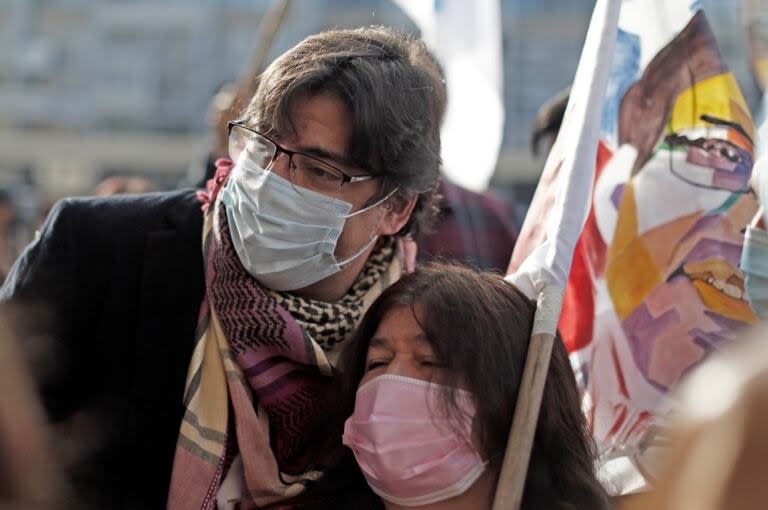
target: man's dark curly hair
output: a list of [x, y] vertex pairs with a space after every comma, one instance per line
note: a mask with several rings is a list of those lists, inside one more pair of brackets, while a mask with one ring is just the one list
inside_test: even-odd
[[369, 27], [350, 30], [333, 30], [310, 36], [275, 60], [261, 76], [259, 86], [245, 113], [245, 121], [268, 136], [292, 131], [290, 116], [293, 101], [305, 94], [330, 93], [339, 98], [347, 107], [352, 119], [352, 131], [349, 157], [355, 165], [381, 178], [382, 186], [374, 200], [399, 187], [398, 195], [405, 200], [419, 196], [409, 224], [400, 233], [420, 234], [428, 230], [435, 218], [435, 192], [440, 170], [440, 125], [445, 107], [445, 88], [440, 70], [422, 42], [415, 38], [384, 27]]

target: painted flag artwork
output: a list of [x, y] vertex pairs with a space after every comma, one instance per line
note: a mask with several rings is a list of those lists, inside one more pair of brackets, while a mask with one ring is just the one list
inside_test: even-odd
[[[653, 418], [664, 412], [665, 396], [687, 372], [728, 341], [738, 337], [742, 328], [757, 322], [744, 290], [744, 276], [738, 267], [745, 228], [758, 207], [747, 186], [753, 166], [755, 127], [734, 75], [726, 69], [705, 13], [691, 0], [623, 0], [616, 45], [603, 111], [590, 212], [577, 244], [565, 294], [559, 330], [568, 348], [582, 393], [583, 407], [604, 456], [638, 456], [648, 444]], [[557, 166], [548, 166], [543, 174], [510, 265], [512, 272], [541, 241], [547, 216], [558, 183]], [[554, 146], [570, 143], [565, 132]]]

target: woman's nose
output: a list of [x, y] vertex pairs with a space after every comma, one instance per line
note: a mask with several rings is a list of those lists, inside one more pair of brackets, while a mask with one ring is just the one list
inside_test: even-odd
[[420, 366], [412, 356], [397, 355], [392, 360], [387, 367], [386, 374], [389, 375], [395, 375], [417, 379], [427, 379]]

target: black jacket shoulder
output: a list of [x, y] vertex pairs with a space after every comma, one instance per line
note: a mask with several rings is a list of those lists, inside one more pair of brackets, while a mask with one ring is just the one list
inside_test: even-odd
[[61, 200], [54, 205], [41, 229], [37, 233], [35, 241], [23, 252], [12, 269], [0, 291], [0, 301], [34, 298], [51, 298], [51, 285], [40, 286], [40, 278], [51, 284], [56, 277], [69, 278], [69, 274], [51, 270], [75, 266], [74, 256], [91, 258], [80, 262], [96, 272], [102, 264], [99, 260], [100, 255], [108, 257], [116, 250], [134, 253], [140, 249], [141, 240], [151, 231], [174, 231], [183, 239], [199, 239], [202, 227], [202, 213], [194, 190], [173, 191], [138, 195], [121, 195], [103, 198], [97, 197], [69, 198]]
[[85, 416], [100, 433], [81, 438], [84, 458], [70, 474], [77, 490], [95, 508], [163, 508], [182, 411], [183, 390], [204, 288], [201, 235], [202, 213], [194, 189], [174, 192], [103, 198], [69, 198], [56, 203], [36, 239], [17, 260], [0, 292], [0, 301], [19, 307], [17, 334], [21, 343], [32, 336], [46, 336], [54, 365], [41, 384], [42, 401], [53, 423], [69, 423]]

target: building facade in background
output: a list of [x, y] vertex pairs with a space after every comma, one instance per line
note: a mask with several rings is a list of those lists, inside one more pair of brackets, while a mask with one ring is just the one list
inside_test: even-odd
[[[96, 0], [7, 0], [0, 5], [0, 188], [23, 179], [57, 196], [83, 192], [103, 176], [118, 173], [153, 175], [163, 187], [171, 186], [206, 149], [206, 113], [211, 98], [222, 84], [235, 78], [253, 51], [259, 23], [272, 0], [146, 0], [135, 2]], [[530, 125], [540, 105], [570, 83], [573, 77], [594, 3], [590, 0], [501, 0], [504, 61], [504, 95], [506, 114], [504, 142], [496, 184], [508, 182], [535, 182], [544, 163], [528, 155]], [[415, 25], [389, 0], [293, 0], [290, 14], [271, 51], [274, 57], [307, 35], [326, 28], [384, 24], [415, 33]], [[738, 0], [711, 0], [704, 2], [726, 55], [740, 78], [749, 101], [756, 102], [753, 84], [748, 82], [748, 63], [738, 59], [744, 50], [743, 31], [733, 29], [739, 24]]]

